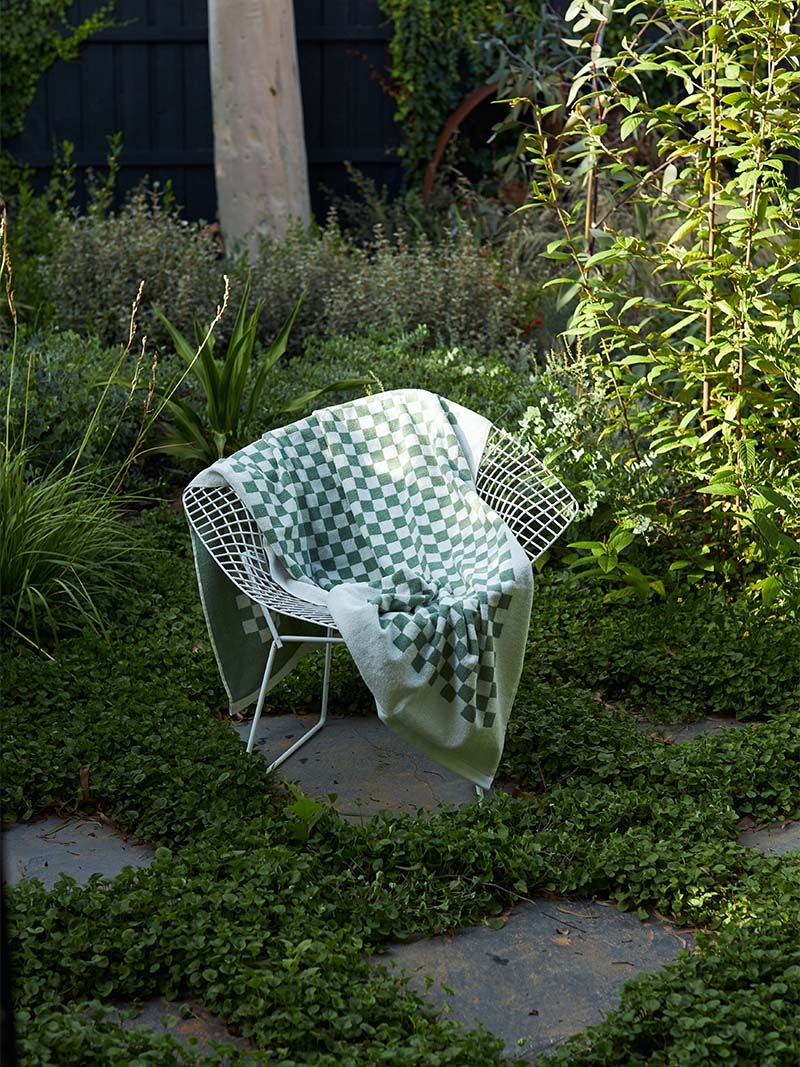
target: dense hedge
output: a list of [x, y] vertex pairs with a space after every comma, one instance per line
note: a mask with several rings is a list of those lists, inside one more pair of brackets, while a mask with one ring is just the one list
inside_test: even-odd
[[[51, 1064], [163, 1062], [171, 1037], [123, 1030], [93, 1001], [153, 995], [191, 996], [230, 1020], [277, 1064], [501, 1064], [500, 1042], [441, 1020], [389, 975], [371, 969], [363, 954], [388, 940], [473, 923], [536, 891], [601, 894], [632, 908], [655, 907], [689, 922], [715, 925], [721, 932], [695, 956], [685, 955], [657, 976], [642, 976], [625, 992], [619, 1014], [559, 1052], [560, 1063], [628, 1064], [652, 1055], [669, 1064], [717, 1063], [719, 1047], [732, 1048], [732, 1062], [752, 1063], [751, 1050], [763, 1046], [769, 1064], [790, 1064], [800, 1052], [794, 1019], [800, 1003], [796, 956], [800, 879], [796, 858], [766, 859], [734, 842], [737, 818], [800, 814], [800, 715], [776, 696], [797, 686], [794, 662], [787, 655], [763, 704], [743, 690], [739, 699], [766, 721], [691, 745], [665, 746], [637, 730], [630, 711], [603, 701], [607, 680], [596, 667], [611, 658], [616, 626], [620, 648], [639, 609], [618, 605], [608, 610], [607, 629], [597, 629], [593, 593], [565, 593], [546, 573], [539, 581], [528, 657], [502, 769], [517, 781], [519, 797], [502, 796], [422, 820], [384, 815], [363, 828], [346, 824], [325, 806], [299, 800], [265, 778], [260, 757], [249, 757], [224, 720], [224, 700], [197, 603], [184, 527], [168, 510], [145, 513], [139, 535], [153, 554], [148, 580], [119, 609], [108, 645], [90, 633], [62, 643], [52, 663], [19, 646], [4, 648], [7, 694], [2, 806], [8, 820], [57, 805], [64, 812], [81, 807], [80, 768], [88, 768], [91, 805], [158, 847], [154, 867], [81, 887], [63, 878], [50, 894], [34, 881], [12, 889], [9, 898], [23, 1062]], [[780, 620], [754, 619], [738, 641], [742, 675], [754, 669], [764, 649], [759, 627], [784, 643]], [[353, 667], [341, 658], [331, 699], [367, 713], [368, 697], [352, 689]], [[702, 598], [663, 622], [663, 640], [674, 644], [694, 614], [702, 621], [709, 608]], [[313, 688], [314, 663], [274, 698], [284, 708]], [[621, 688], [635, 676], [636, 663], [622, 661], [613, 682]], [[645, 691], [632, 704], [652, 714], [648, 703]]]

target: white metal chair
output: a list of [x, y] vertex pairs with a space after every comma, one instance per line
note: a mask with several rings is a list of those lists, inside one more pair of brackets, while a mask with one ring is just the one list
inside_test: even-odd
[[[272, 580], [261, 534], [252, 515], [230, 487], [189, 487], [182, 498], [188, 521], [216, 563], [235, 586], [262, 609], [272, 640], [246, 749], [252, 752], [277, 649], [288, 643], [315, 643], [326, 646], [320, 719], [269, 766], [270, 771], [278, 767], [324, 726], [327, 716], [332, 645], [344, 643], [331, 616], [322, 608], [292, 596]], [[480, 497], [505, 521], [533, 563], [553, 544], [576, 514], [577, 504], [571, 493], [522, 443], [498, 427], [492, 427], [476, 476], [476, 488]], [[279, 634], [272, 612], [324, 627], [326, 636]]]

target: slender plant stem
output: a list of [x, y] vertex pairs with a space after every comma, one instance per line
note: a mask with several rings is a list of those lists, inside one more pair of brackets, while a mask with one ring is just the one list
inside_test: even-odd
[[[717, 86], [717, 68], [719, 60], [719, 48], [715, 33], [711, 46], [711, 67], [709, 79], [710, 113], [710, 121], [708, 159], [707, 225], [708, 231], [706, 252], [709, 264], [709, 273], [713, 272], [716, 249], [716, 218], [718, 171]], [[705, 328], [706, 361], [708, 360], [714, 336], [714, 280], [712, 275], [709, 280], [706, 291]], [[711, 407], [711, 379], [707, 372], [703, 377], [702, 410], [705, 416]], [[711, 28], [717, 28], [719, 0], [711, 0]], [[704, 424], [707, 430], [707, 419]]]

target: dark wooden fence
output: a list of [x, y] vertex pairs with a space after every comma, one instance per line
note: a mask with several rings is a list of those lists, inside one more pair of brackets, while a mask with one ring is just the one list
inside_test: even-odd
[[[86, 44], [78, 61], [54, 66], [43, 79], [21, 135], [5, 146], [17, 159], [35, 168], [41, 186], [52, 163], [54, 145], [66, 139], [74, 144], [74, 160], [81, 176], [89, 168], [102, 170], [108, 154], [107, 136], [120, 131], [123, 143], [118, 189], [122, 194], [148, 176], [156, 182], [170, 181], [187, 217], [213, 219], [216, 212], [210, 82], [209, 78], [207, 0], [116, 0], [115, 16], [128, 24], [106, 31]], [[396, 189], [401, 175], [396, 152], [400, 136], [392, 118], [396, 106], [386, 86], [390, 29], [374, 0], [294, 0], [312, 204], [319, 217], [329, 206], [325, 186], [341, 195], [350, 185], [344, 165], [346, 160], [378, 182]], [[98, 6], [97, 0], [75, 0], [74, 15], [80, 19]]]

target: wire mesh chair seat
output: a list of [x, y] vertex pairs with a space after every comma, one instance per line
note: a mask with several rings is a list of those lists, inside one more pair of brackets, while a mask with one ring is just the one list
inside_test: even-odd
[[[325, 665], [320, 720], [269, 766], [270, 772], [288, 758], [326, 722], [332, 645], [344, 643], [331, 615], [322, 607], [291, 595], [272, 579], [262, 535], [252, 514], [229, 485], [207, 487], [189, 486], [182, 497], [188, 521], [212, 558], [231, 582], [261, 608], [273, 639], [247, 745], [248, 752], [252, 751], [277, 648], [286, 643], [317, 643], [325, 645]], [[522, 442], [493, 425], [482, 454], [475, 481], [477, 494], [507, 525], [533, 563], [558, 539], [577, 512], [577, 503], [571, 493]], [[272, 612], [322, 627], [327, 631], [325, 637], [279, 633]]]
[[244, 593], [263, 608], [306, 622], [335, 629], [334, 620], [324, 608], [301, 599], [287, 592], [272, 579], [261, 533], [250, 511], [229, 485], [207, 487], [188, 487], [183, 496], [183, 503], [189, 522], [206, 549], [226, 576]]

